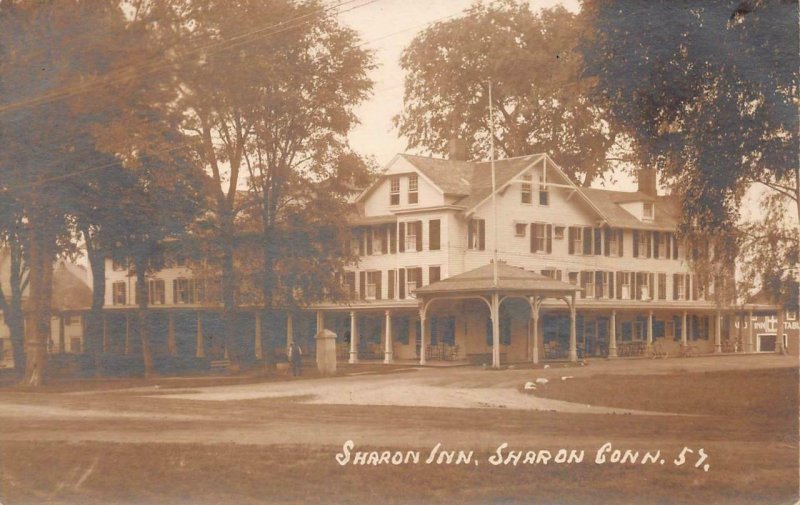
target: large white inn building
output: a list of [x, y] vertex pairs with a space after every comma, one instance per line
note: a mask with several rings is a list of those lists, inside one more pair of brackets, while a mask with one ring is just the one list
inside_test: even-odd
[[[696, 346], [700, 352], [718, 351], [733, 338], [731, 321], [717, 312], [719, 307], [708, 294], [713, 289], [696, 282], [686, 258], [686, 247], [676, 237], [678, 207], [673, 197], [657, 195], [655, 175], [649, 170], [640, 171], [638, 192], [624, 192], [576, 187], [547, 155], [541, 154], [496, 161], [496, 192], [493, 199], [491, 164], [397, 154], [377, 181], [357, 198], [351, 222], [353, 229], [352, 248], [358, 251], [359, 262], [345, 277], [353, 302], [318, 306], [322, 318], [349, 343], [350, 362], [363, 357], [393, 359], [442, 359], [503, 362], [643, 354], [654, 345], [676, 354], [682, 342]], [[495, 251], [499, 261], [497, 282], [492, 263]]]

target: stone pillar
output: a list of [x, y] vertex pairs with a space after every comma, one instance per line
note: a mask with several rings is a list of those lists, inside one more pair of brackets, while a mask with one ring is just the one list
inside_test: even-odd
[[648, 312], [646, 335], [647, 337], [647, 343], [646, 343], [648, 351], [652, 351], [653, 347], [653, 312], [652, 310]]
[[321, 332], [324, 328], [324, 315], [323, 311], [319, 310], [317, 311], [316, 312], [316, 329], [317, 333]]
[[174, 315], [172, 311], [168, 311], [168, 322], [167, 343], [168, 353], [173, 356], [177, 355], [177, 349], [175, 333], [174, 320]]
[[573, 362], [577, 362], [577, 349], [576, 326], [576, 301], [574, 293], [571, 297], [571, 302], [569, 303], [570, 309], [570, 330], [569, 353], [569, 361]]
[[722, 351], [721, 337], [722, 323], [722, 316], [719, 310], [715, 312], [715, 340], [714, 353], [721, 353]]
[[131, 353], [130, 317], [129, 313], [125, 312], [125, 331], [124, 350], [124, 354], [127, 355]]
[[496, 291], [492, 294], [491, 305], [492, 333], [492, 368], [500, 368], [500, 337], [499, 296]]
[[420, 362], [419, 360], [420, 365], [426, 365], [426, 321], [424, 309], [420, 309], [420, 326], [419, 324], [420, 332]]
[[681, 336], [681, 345], [688, 345], [688, 316], [687, 311], [683, 311], [682, 317]]
[[617, 351], [616, 330], [616, 311], [612, 311], [610, 320], [609, 329], [609, 358], [616, 358], [618, 355]]
[[531, 309], [532, 339], [533, 343], [532, 354], [532, 361], [535, 365], [539, 363], [539, 347], [538, 342], [539, 338], [538, 334], [539, 316], [539, 307], [537, 304], [536, 306], [532, 305]]
[[255, 355], [258, 360], [263, 359], [263, 353], [262, 330], [262, 319], [260, 311], [256, 311], [255, 316], [255, 341], [254, 343]]
[[357, 330], [357, 316], [355, 311], [351, 311], [350, 314], [351, 324], [350, 335], [350, 354], [349, 363], [353, 364], [358, 362], [358, 351], [357, 341], [358, 337]]
[[58, 341], [58, 351], [61, 355], [66, 352], [65, 336], [65, 327], [64, 316], [60, 313], [58, 317], [59, 318]]
[[319, 372], [323, 375], [331, 375], [335, 374], [337, 366], [336, 343], [336, 334], [328, 330], [322, 330], [315, 335], [316, 343], [316, 361]]
[[755, 347], [754, 329], [753, 318], [753, 313], [751, 309], [747, 314], [748, 320], [748, 333], [747, 342], [748, 352], [756, 352], [757, 350]]
[[110, 347], [108, 327], [107, 315], [104, 310], [102, 314], [102, 352], [106, 353], [110, 352]]
[[393, 362], [393, 352], [392, 329], [392, 322], [391, 313], [388, 309], [385, 312], [385, 352], [384, 363], [389, 364]]
[[202, 316], [199, 310], [196, 314], [196, 357], [201, 358], [205, 357], [204, 340], [203, 336], [202, 323]]

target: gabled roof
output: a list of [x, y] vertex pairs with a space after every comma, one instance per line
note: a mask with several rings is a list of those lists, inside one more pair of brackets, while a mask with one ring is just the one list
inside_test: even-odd
[[[506, 291], [523, 292], [530, 295], [541, 294], [548, 294], [561, 295], [581, 290], [577, 286], [553, 279], [540, 274], [509, 265], [504, 261], [498, 261], [498, 291]], [[494, 291], [494, 283], [493, 264], [489, 264], [414, 290], [416, 295], [451, 294], [459, 294]]]
[[57, 311], [84, 309], [91, 307], [92, 299], [92, 289], [87, 283], [85, 270], [80, 266], [62, 262], [54, 268], [52, 282], [52, 308]]
[[[674, 211], [674, 198], [667, 196], [654, 197], [640, 192], [624, 192], [593, 188], [579, 188], [605, 216], [609, 226], [621, 228], [630, 228], [669, 231], [675, 230], [678, 224], [677, 217], [669, 213]], [[648, 201], [655, 202], [653, 221], [642, 221], [623, 208], [620, 204], [633, 202], [638, 201]]]
[[405, 154], [401, 154], [402, 157], [416, 168], [429, 179], [446, 195], [457, 195], [465, 196], [470, 194], [471, 190], [474, 164], [469, 162], [433, 158], [429, 157]]

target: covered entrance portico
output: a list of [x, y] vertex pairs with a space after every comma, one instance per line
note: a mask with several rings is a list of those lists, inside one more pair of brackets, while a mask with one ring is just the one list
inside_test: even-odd
[[[482, 301], [488, 307], [491, 324], [492, 358], [492, 367], [496, 368], [500, 366], [501, 348], [500, 312], [502, 304], [508, 300], [515, 299], [525, 300], [530, 308], [531, 323], [529, 327], [532, 334], [530, 339], [528, 356], [535, 363], [539, 362], [538, 342], [539, 310], [543, 301], [547, 299], [556, 299], [565, 301], [570, 312], [570, 336], [568, 357], [570, 361], [577, 361], [576, 317], [576, 292], [581, 291], [579, 287], [510, 265], [500, 260], [497, 264], [497, 273], [495, 277], [495, 266], [491, 264], [451, 277], [417, 289], [415, 294], [419, 302], [419, 308], [421, 349], [426, 349], [427, 345], [426, 326], [425, 321], [431, 308], [436, 302], [473, 299]], [[426, 352], [420, 352], [420, 364], [426, 364]]]

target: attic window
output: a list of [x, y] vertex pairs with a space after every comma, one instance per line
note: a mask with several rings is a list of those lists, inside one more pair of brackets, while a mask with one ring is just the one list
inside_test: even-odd
[[539, 176], [539, 205], [544, 206], [549, 206], [549, 194], [547, 186], [543, 176]]
[[390, 180], [390, 205], [399, 205], [400, 201], [400, 183], [399, 178], [395, 177]]
[[654, 207], [653, 203], [648, 202], [644, 202], [643, 205], [643, 219], [650, 220], [654, 219]]
[[521, 202], [524, 204], [532, 204], [532, 186], [531, 182], [526, 182], [531, 180], [531, 174], [527, 174], [522, 176], [523, 182], [521, 186]]
[[410, 175], [409, 178], [409, 183], [408, 204], [414, 204], [418, 203], [418, 175]]

